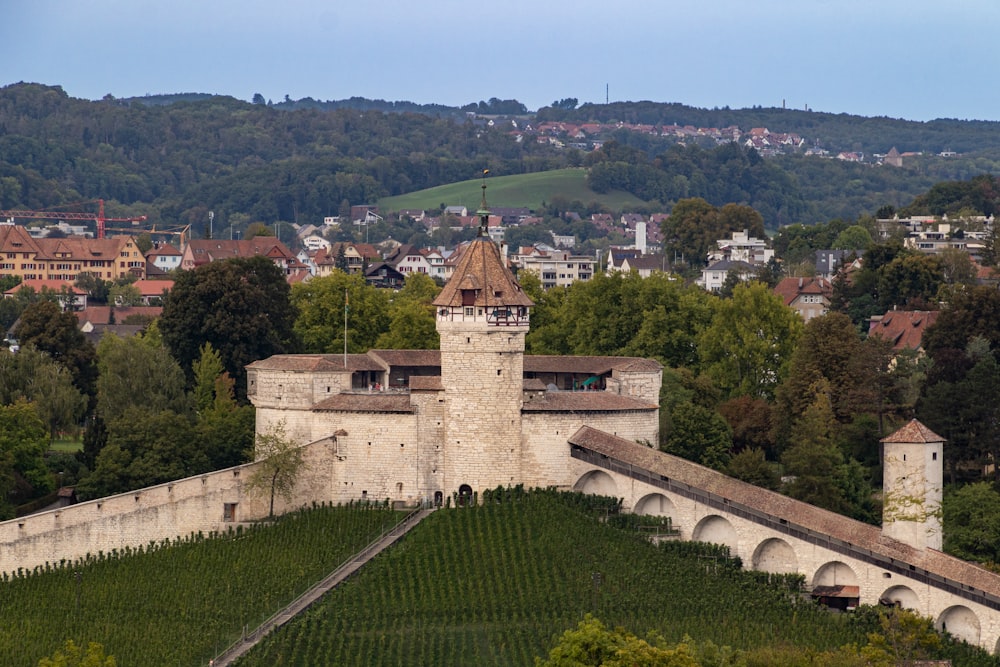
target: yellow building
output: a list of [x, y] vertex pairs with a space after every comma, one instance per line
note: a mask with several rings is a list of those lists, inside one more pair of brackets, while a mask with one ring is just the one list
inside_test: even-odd
[[104, 280], [114, 280], [126, 275], [133, 275], [139, 278], [146, 278], [146, 259], [132, 237], [125, 236], [97, 239], [77, 237], [36, 239], [31, 237], [25, 228], [18, 225], [0, 224], [0, 276], [17, 276], [25, 280], [58, 280], [69, 283], [75, 282], [80, 273], [89, 272]]

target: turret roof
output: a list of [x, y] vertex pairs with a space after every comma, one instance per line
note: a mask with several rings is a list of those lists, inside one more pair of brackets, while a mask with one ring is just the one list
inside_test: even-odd
[[[485, 307], [504, 306], [534, 306], [533, 302], [523, 291], [520, 285], [506, 265], [500, 253], [499, 247], [488, 237], [480, 236], [471, 242], [462, 254], [452, 276], [432, 304], [439, 307], [457, 307], [465, 305], [472, 305]], [[474, 302], [470, 304], [463, 299], [463, 292], [474, 291]]]
[[911, 419], [911, 421], [897, 431], [881, 440], [884, 443], [941, 443], [946, 439], [936, 434], [916, 419]]

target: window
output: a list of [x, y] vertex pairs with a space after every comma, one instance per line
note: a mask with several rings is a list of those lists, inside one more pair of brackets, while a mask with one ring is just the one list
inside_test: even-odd
[[224, 503], [224, 511], [223, 522], [234, 522], [236, 519], [236, 511], [237, 503]]

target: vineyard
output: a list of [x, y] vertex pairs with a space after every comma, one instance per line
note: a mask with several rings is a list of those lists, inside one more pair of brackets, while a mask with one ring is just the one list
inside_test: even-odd
[[288, 515], [269, 525], [261, 525], [218, 536], [204, 536], [101, 555], [20, 576], [6, 577], [0, 584], [0, 665], [34, 667], [40, 658], [62, 647], [67, 638], [79, 643], [98, 641], [122, 665], [147, 665], [188, 667], [208, 664], [208, 660], [241, 636], [244, 626], [255, 627], [402, 518], [397, 511], [369, 505], [321, 507]]
[[[547, 652], [555, 637], [591, 613], [611, 627], [621, 626], [641, 635], [654, 629], [672, 643], [685, 637], [741, 649], [788, 646], [820, 651], [864, 642], [875, 626], [871, 614], [832, 614], [799, 595], [800, 575], [776, 576], [744, 571], [724, 547], [667, 540], [656, 546], [649, 539], [648, 522], [615, 518], [621, 501], [575, 494], [514, 489], [486, 492], [478, 505], [437, 511], [422, 521], [406, 537], [238, 662], [239, 667], [289, 665], [531, 665]], [[402, 518], [400, 514], [380, 505], [355, 505], [307, 509], [252, 528], [98, 556], [0, 580], [0, 664], [33, 666], [71, 639], [80, 644], [96, 640], [122, 665], [203, 666], [247, 630], [251, 630]], [[948, 655], [957, 667], [999, 664], [976, 648], [950, 646]], [[669, 525], [657, 524], [658, 534], [670, 535]]]
[[[481, 506], [439, 511], [424, 520], [403, 542], [368, 564], [361, 572], [292, 623], [270, 637], [238, 663], [239, 667], [338, 665], [529, 665], [546, 653], [555, 636], [576, 625], [588, 611], [611, 627], [622, 626], [640, 635], [654, 628], [673, 643], [685, 637], [744, 649], [790, 645], [827, 651], [850, 643], [863, 645], [871, 627], [854, 616], [825, 612], [796, 593], [800, 577], [774, 577], [745, 571], [718, 546], [666, 541], [658, 547], [642, 537], [642, 531], [617, 528], [602, 520], [615, 504], [589, 509], [586, 496], [537, 492], [483, 498]], [[954, 664], [997, 664], [974, 649], [977, 657]]]

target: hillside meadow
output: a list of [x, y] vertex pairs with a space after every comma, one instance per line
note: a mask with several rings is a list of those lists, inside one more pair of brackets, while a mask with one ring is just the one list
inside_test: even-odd
[[[603, 194], [596, 193], [587, 186], [585, 168], [565, 168], [547, 171], [514, 175], [488, 177], [488, 206], [493, 207], [526, 207], [532, 210], [540, 210], [545, 202], [550, 202], [554, 196], [563, 196], [568, 202], [578, 201], [586, 205], [595, 201], [613, 211], [617, 211], [645, 204], [642, 200], [631, 194], [618, 190]], [[478, 208], [481, 200], [481, 179], [473, 179], [426, 189], [402, 195], [382, 198], [377, 202], [381, 211], [395, 211], [407, 209], [436, 210], [443, 204], [448, 206], [459, 205], [468, 207], [470, 214]]]

